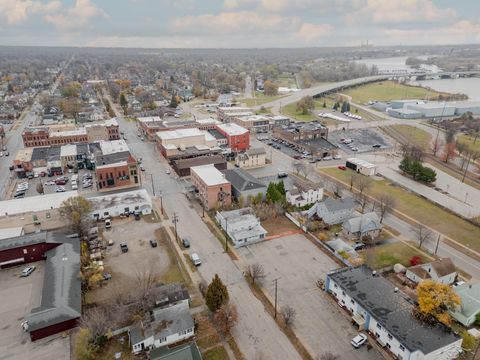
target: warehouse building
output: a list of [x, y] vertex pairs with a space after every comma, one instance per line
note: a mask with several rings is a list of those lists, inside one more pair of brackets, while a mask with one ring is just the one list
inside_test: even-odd
[[116, 217], [126, 213], [136, 212], [145, 215], [151, 214], [152, 210], [152, 202], [148, 193], [144, 188], [139, 190], [134, 190], [125, 192], [116, 192], [100, 196], [93, 196], [88, 198], [92, 205], [91, 217], [96, 220], [105, 218], [109, 216]]
[[387, 114], [393, 117], [404, 119], [415, 119], [420, 118], [424, 115], [419, 111], [415, 110], [406, 108], [398, 108], [394, 109], [392, 108], [387, 110]]
[[358, 173], [368, 176], [375, 175], [376, 170], [377, 166], [368, 162], [367, 161], [356, 158], [348, 158], [345, 166], [357, 172]]

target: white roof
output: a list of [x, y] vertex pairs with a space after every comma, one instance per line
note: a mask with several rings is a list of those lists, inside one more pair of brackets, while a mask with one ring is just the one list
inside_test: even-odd
[[189, 137], [205, 135], [207, 133], [197, 128], [187, 128], [183, 129], [177, 129], [175, 130], [158, 132], [156, 133], [158, 137], [162, 140], [167, 140], [180, 139], [185, 137]]
[[218, 109], [226, 113], [239, 112], [248, 112], [246, 111], [252, 112], [252, 109], [248, 107], [219, 107]]
[[16, 237], [23, 235], [24, 231], [23, 232], [23, 227], [10, 227], [12, 228], [8, 228], [0, 229], [0, 240]]
[[205, 119], [200, 119], [196, 120], [196, 122], [202, 125], [213, 124], [221, 124], [221, 121], [211, 118], [207, 118]]
[[118, 206], [124, 206], [126, 207], [134, 205], [138, 205], [147, 204], [151, 206], [152, 202], [150, 197], [145, 189], [138, 190], [120, 192], [106, 195], [88, 197], [87, 199], [92, 203], [92, 213], [99, 210], [106, 209]]
[[77, 155], [77, 146], [72, 144], [69, 144], [61, 146], [61, 155], [62, 157], [67, 156], [73, 156]]
[[373, 168], [377, 166], [373, 164], [361, 159], [357, 158], [350, 158], [346, 160], [349, 162], [355, 164], [359, 166], [361, 166], [365, 168]]
[[35, 212], [48, 210], [52, 208], [56, 209], [60, 207], [63, 201], [71, 197], [78, 196], [78, 191], [68, 191], [66, 192], [62, 192], [43, 195], [39, 195], [25, 198], [15, 199], [0, 201], [0, 214], [3, 215], [7, 213], [10, 215]]
[[149, 122], [161, 121], [161, 118], [158, 116], [154, 116], [152, 117], [139, 117], [138, 120], [140, 122], [146, 123]]
[[240, 135], [247, 133], [248, 133], [248, 130], [235, 123], [225, 123], [227, 124], [223, 124], [217, 125], [217, 127], [226, 133], [231, 136]]
[[230, 183], [226, 179], [223, 173], [222, 173], [212, 164], [207, 164], [209, 165], [204, 165], [191, 167], [191, 171], [195, 173], [207, 186], [212, 186]]
[[61, 131], [53, 131], [49, 133], [49, 136], [52, 137], [60, 137], [69, 136], [82, 135], [86, 135], [86, 129], [83, 127], [73, 130]]
[[120, 162], [111, 163], [104, 165], [96, 166], [96, 169], [102, 169], [115, 167], [122, 166], [126, 166], [127, 164], [127, 162], [125, 161], [118, 161]]
[[100, 147], [102, 151], [103, 155], [106, 155], [120, 152], [129, 151], [129, 150], [128, 146], [124, 139], [120, 139], [122, 140], [101, 141], [100, 143]]
[[118, 126], [118, 122], [117, 122], [116, 118], [110, 118], [112, 119], [105, 120], [101, 122], [93, 123], [84, 125], [86, 126], [84, 127], [101, 126]]

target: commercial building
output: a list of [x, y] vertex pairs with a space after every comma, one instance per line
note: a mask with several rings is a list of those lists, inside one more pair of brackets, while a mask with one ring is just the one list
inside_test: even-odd
[[157, 140], [157, 147], [160, 153], [167, 159], [175, 159], [192, 157], [210, 154], [215, 154], [221, 152], [216, 140], [209, 132], [200, 130], [196, 128], [187, 128], [168, 131], [156, 132]]
[[249, 173], [241, 169], [234, 169], [224, 170], [225, 178], [232, 184], [232, 192], [233, 196], [237, 199], [242, 198], [244, 202], [248, 204], [252, 198], [258, 198], [260, 195], [263, 200], [265, 198], [267, 190], [267, 186], [259, 180]]
[[138, 130], [141, 136], [145, 136], [149, 141], [155, 141], [157, 132], [167, 131], [171, 131], [179, 129], [197, 128], [203, 130], [213, 129], [215, 125], [221, 123], [220, 121], [210, 118], [198, 120], [191, 119], [189, 120], [164, 120], [157, 116], [152, 117], [142, 117], [138, 118]]
[[357, 172], [366, 176], [370, 176], [375, 175], [376, 170], [377, 166], [366, 161], [361, 159], [355, 158], [348, 158], [345, 166]]
[[171, 162], [172, 167], [178, 176], [183, 177], [190, 176], [191, 172], [191, 168], [197, 166], [207, 165], [211, 164], [216, 168], [221, 171], [227, 169], [227, 163], [225, 157], [219, 154], [215, 155], [211, 155], [192, 157], [193, 158], [176, 159]]
[[217, 109], [217, 113], [218, 119], [224, 123], [228, 123], [231, 122], [232, 118], [236, 117], [247, 116], [253, 116], [254, 114], [253, 110], [251, 108], [245, 107], [220, 107]]
[[270, 127], [271, 118], [263, 115], [252, 115], [250, 116], [239, 116], [231, 117], [231, 123], [235, 123], [253, 133], [264, 133], [269, 131]]
[[230, 182], [226, 180], [225, 175], [221, 172], [213, 165], [209, 163], [209, 165], [196, 166], [191, 168], [191, 182], [196, 189], [200, 200], [205, 209], [211, 209], [213, 208], [227, 206], [231, 204], [231, 199], [232, 191]]
[[250, 147], [250, 132], [246, 129], [234, 123], [228, 123], [224, 124], [216, 125], [216, 128], [220, 133], [226, 137], [228, 146], [233, 152], [247, 151]]
[[0, 268], [38, 261], [46, 260], [41, 301], [34, 300], [34, 303], [39, 303], [39, 307], [33, 308], [22, 323], [23, 329], [30, 334], [30, 339], [34, 341], [75, 327], [81, 315], [81, 281], [78, 275], [80, 271], [80, 247], [78, 239], [71, 239], [60, 233], [42, 232], [6, 239], [0, 240]]
[[267, 233], [267, 231], [261, 226], [260, 221], [254, 214], [253, 209], [249, 208], [243, 208], [237, 210], [217, 212], [216, 215], [216, 220], [227, 233], [236, 248], [256, 243], [265, 240]]
[[405, 107], [408, 109], [415, 110], [421, 113], [422, 117], [429, 118], [433, 118], [450, 117], [455, 115], [456, 108], [454, 104], [452, 104], [445, 102], [428, 102], [420, 103], [415, 104], [407, 104]]
[[240, 152], [237, 156], [235, 160], [235, 166], [242, 168], [251, 168], [265, 166], [266, 164], [266, 151], [262, 146], [257, 148], [250, 148], [244, 152]]
[[385, 112], [389, 115], [393, 117], [404, 119], [414, 119], [421, 118], [423, 114], [419, 111], [407, 108], [400, 108], [396, 109], [389, 109]]
[[361, 330], [366, 330], [372, 334], [377, 342], [394, 356], [400, 359], [409, 360], [425, 360], [429, 359], [442, 360], [456, 359], [461, 351], [462, 338], [441, 324], [426, 324], [413, 315], [413, 307], [408, 300], [407, 296], [399, 291], [394, 285], [384, 278], [378, 275], [366, 266], [362, 266], [355, 268], [347, 268], [328, 273], [324, 289], [335, 298], [339, 305], [352, 314], [352, 322]]
[[118, 122], [114, 118], [100, 123], [86, 125], [78, 128], [76, 125], [67, 125], [55, 126], [57, 125], [38, 127], [27, 127], [22, 134], [23, 143], [25, 147], [31, 147], [61, 145], [76, 143], [85, 143], [97, 141], [104, 141], [120, 139], [120, 134]]
[[139, 189], [130, 191], [116, 192], [99, 196], [91, 196], [87, 198], [92, 205], [91, 216], [94, 220], [102, 219], [109, 216], [113, 217], [117, 217], [123, 214], [128, 213], [137, 212], [143, 215], [151, 214], [152, 210], [152, 200], [145, 189]]

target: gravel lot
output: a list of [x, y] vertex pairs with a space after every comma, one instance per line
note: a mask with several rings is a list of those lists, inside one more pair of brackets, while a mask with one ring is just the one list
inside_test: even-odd
[[264, 289], [273, 300], [274, 296], [274, 279], [278, 279], [278, 309], [287, 304], [296, 309], [296, 316], [293, 326], [299, 337], [310, 352], [317, 355], [330, 351], [339, 356], [339, 359], [379, 359], [383, 358], [374, 349], [367, 351], [366, 347], [356, 350], [351, 346], [350, 341], [357, 333], [339, 307], [330, 300], [315, 284], [318, 279], [325, 279], [326, 274], [339, 266], [301, 234], [298, 234], [256, 244], [238, 249], [239, 253], [248, 264], [259, 263], [264, 266], [266, 276], [262, 282]]
[[54, 335], [48, 338], [42, 339], [35, 342], [31, 342], [29, 334], [24, 332], [20, 326], [21, 322], [31, 309], [40, 305], [41, 300], [44, 272], [44, 262], [36, 262], [28, 265], [35, 265], [37, 268], [29, 277], [21, 278], [19, 276], [21, 272], [27, 265], [20, 266], [0, 271], [0, 282], [2, 285], [0, 291], [0, 318], [1, 322], [0, 329], [0, 359], [39, 360], [62, 359], [70, 359], [70, 348], [69, 337], [61, 338], [60, 334]]
[[[370, 128], [362, 128], [364, 129], [346, 130], [341, 130], [329, 133], [329, 141], [334, 144], [340, 147], [344, 151], [348, 154], [354, 154], [354, 152], [346, 145], [340, 142], [340, 138], [349, 138], [354, 140], [352, 144], [358, 148], [358, 153], [370, 152], [375, 151], [388, 149], [392, 147], [392, 144], [389, 143], [385, 135], [378, 131]], [[375, 144], [379, 144], [382, 146], [378, 149], [376, 149], [371, 146]]]

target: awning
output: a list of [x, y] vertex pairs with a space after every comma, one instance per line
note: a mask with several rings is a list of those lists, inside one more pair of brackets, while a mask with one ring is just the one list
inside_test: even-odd
[[352, 316], [352, 321], [357, 324], [360, 329], [363, 329], [365, 324], [365, 319], [359, 314], [355, 314], [357, 315]]
[[23, 258], [19, 258], [6, 261], [2, 262], [0, 262], [0, 267], [3, 267], [1, 266], [12, 264], [24, 262], [24, 258], [22, 257]]

